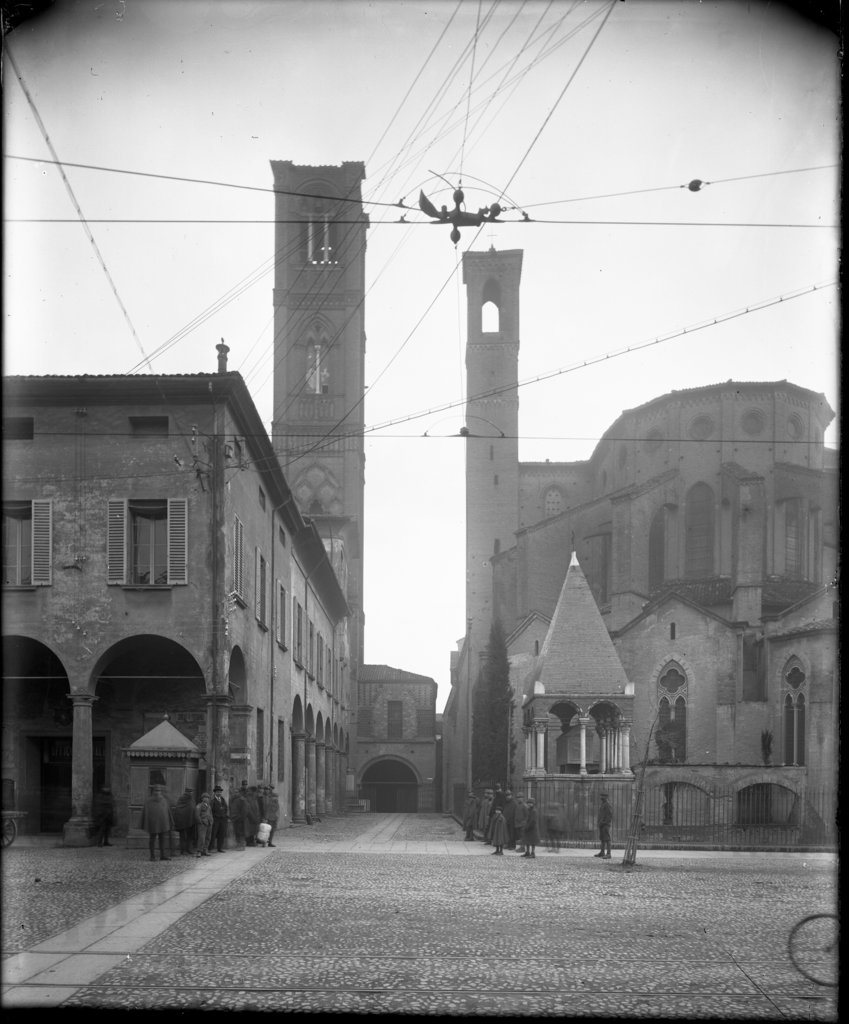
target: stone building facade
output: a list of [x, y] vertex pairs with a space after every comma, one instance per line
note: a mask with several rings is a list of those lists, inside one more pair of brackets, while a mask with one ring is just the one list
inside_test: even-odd
[[[822, 441], [833, 414], [824, 396], [786, 381], [726, 382], [666, 394], [618, 416], [587, 461], [518, 463], [513, 472], [486, 473], [499, 458], [505, 424], [490, 405], [491, 440], [468, 440], [467, 568], [467, 634], [452, 657], [452, 690], [445, 712], [446, 797], [455, 803], [467, 784], [469, 691], [492, 616], [499, 618], [506, 631], [517, 707], [527, 700], [526, 683], [548, 634], [574, 556], [634, 694], [620, 718], [628, 721], [629, 764], [650, 761], [657, 777], [712, 766], [732, 788], [747, 771], [787, 769], [780, 786], [833, 788], [836, 764], [837, 652], [837, 456]], [[476, 414], [483, 380], [491, 396], [510, 395], [518, 380], [513, 361], [496, 354], [502, 340], [517, 348], [517, 319], [505, 306], [519, 287], [504, 289], [504, 263], [520, 264], [515, 253], [465, 254], [470, 353], [493, 353], [469, 383], [468, 409]], [[534, 768], [550, 776], [580, 772], [579, 733], [554, 716]], [[587, 778], [606, 773], [606, 728], [591, 729], [585, 752]], [[481, 305], [501, 302], [491, 334], [482, 330]], [[480, 563], [487, 548], [490, 593], [484, 595]], [[501, 506], [482, 518], [475, 513], [481, 504]], [[514, 516], [509, 536], [501, 523]]]
[[360, 669], [354, 750], [357, 778], [357, 799], [359, 807], [374, 811], [423, 812], [436, 810], [436, 707], [437, 683], [431, 678], [383, 665], [365, 664]]
[[67, 845], [88, 844], [93, 787], [109, 783], [115, 795], [119, 836], [129, 827], [129, 747], [165, 716], [201, 753], [197, 787], [272, 784], [281, 796], [282, 823], [343, 808], [352, 700], [346, 602], [323, 541], [313, 524], [301, 515], [241, 376], [226, 370], [226, 346], [220, 345], [218, 372], [167, 376], [8, 377], [4, 380], [3, 609], [4, 685], [3, 756], [4, 797], [25, 813], [29, 832], [62, 832]]

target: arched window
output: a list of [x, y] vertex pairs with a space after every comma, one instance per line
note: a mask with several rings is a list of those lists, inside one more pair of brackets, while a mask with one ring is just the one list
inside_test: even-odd
[[686, 761], [687, 731], [687, 680], [679, 667], [672, 662], [658, 679], [658, 717], [655, 737], [658, 761], [662, 763], [681, 763]]
[[338, 262], [336, 250], [337, 246], [337, 227], [328, 214], [319, 212], [310, 213], [305, 224], [303, 255], [306, 263], [317, 265], [332, 265]]
[[714, 498], [712, 489], [706, 483], [700, 482], [692, 486], [687, 494], [685, 525], [685, 577], [694, 578], [714, 575]]
[[330, 382], [330, 353], [331, 347], [325, 323], [317, 322], [309, 330], [304, 342], [305, 346], [306, 370], [306, 390], [308, 394], [328, 394]]
[[803, 545], [802, 519], [800, 505], [800, 499], [790, 499], [785, 502], [785, 575], [792, 578], [797, 579], [802, 578], [803, 558], [802, 560]]
[[785, 693], [782, 710], [783, 714], [783, 756], [785, 765], [804, 765], [806, 754], [805, 730], [806, 726], [806, 676], [801, 667], [794, 658], [785, 667], [783, 675], [783, 689]]
[[551, 487], [546, 491], [544, 499], [544, 514], [546, 518], [560, 514], [563, 510], [563, 497], [559, 488], [555, 487]]
[[665, 509], [661, 508], [655, 515], [652, 520], [649, 532], [649, 592], [653, 591], [661, 586], [665, 578], [665, 549], [666, 541], [665, 518]]

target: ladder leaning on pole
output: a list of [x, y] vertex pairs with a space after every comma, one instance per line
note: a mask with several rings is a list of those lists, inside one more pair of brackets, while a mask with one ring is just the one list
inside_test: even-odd
[[638, 778], [633, 813], [622, 862], [623, 867], [635, 865], [639, 832], [641, 828], [644, 797], [644, 782], [651, 738], [657, 719], [656, 716], [649, 732], [645, 753]]

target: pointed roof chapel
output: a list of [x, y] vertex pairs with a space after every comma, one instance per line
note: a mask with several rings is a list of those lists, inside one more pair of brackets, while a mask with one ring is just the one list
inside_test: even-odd
[[633, 690], [600, 613], [584, 574], [573, 551], [560, 595], [541, 651], [527, 680], [525, 694], [527, 700], [542, 696], [572, 697], [579, 705], [587, 705], [586, 698], [615, 698], [621, 706], [623, 697], [631, 697]]

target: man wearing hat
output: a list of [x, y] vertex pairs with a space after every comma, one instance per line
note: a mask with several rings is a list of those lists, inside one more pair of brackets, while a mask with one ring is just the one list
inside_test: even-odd
[[464, 810], [463, 823], [463, 827], [465, 831], [464, 841], [474, 841], [474, 828], [477, 818], [479, 807], [477, 798], [473, 791], [469, 790]]
[[195, 805], [194, 794], [192, 788], [186, 788], [178, 799], [174, 809], [174, 822], [179, 834], [180, 850], [180, 856], [191, 856], [195, 829]]
[[611, 859], [611, 837], [612, 809], [610, 805], [607, 792], [600, 792], [600, 803], [597, 821], [599, 830], [600, 842], [600, 852], [593, 856], [603, 859]]
[[213, 823], [209, 845], [210, 849], [215, 849], [219, 852], [225, 852], [224, 846], [226, 839], [229, 814], [227, 802], [223, 795], [223, 788], [217, 784], [213, 789], [211, 808]]
[[272, 842], [279, 817], [279, 797], [271, 785], [265, 787], [262, 810], [263, 820], [268, 823], [271, 827], [267, 845], [271, 847], [275, 846]]
[[175, 827], [171, 808], [164, 794], [164, 786], [154, 785], [151, 795], [146, 801], [143, 807], [141, 819], [141, 828], [146, 830], [149, 835], [149, 843], [150, 861], [156, 861], [155, 850], [158, 839], [161, 862], [170, 860], [170, 833]]

